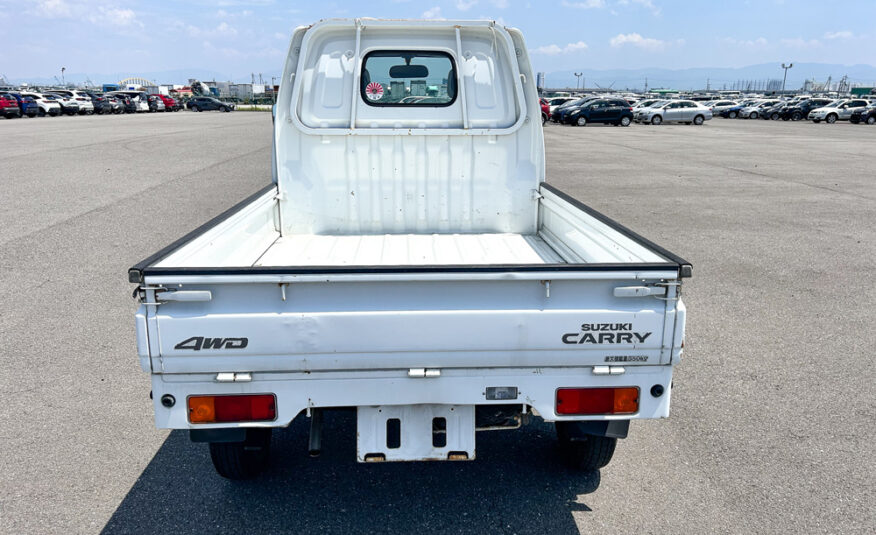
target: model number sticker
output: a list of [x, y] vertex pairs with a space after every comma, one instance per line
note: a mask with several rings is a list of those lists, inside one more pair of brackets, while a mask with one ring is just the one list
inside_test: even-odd
[[649, 356], [639, 355], [626, 355], [622, 356], [605, 356], [605, 362], [610, 362], [614, 363], [623, 362], [647, 362]]

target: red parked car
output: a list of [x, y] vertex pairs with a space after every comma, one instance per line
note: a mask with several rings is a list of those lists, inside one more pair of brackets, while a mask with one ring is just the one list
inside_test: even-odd
[[161, 99], [165, 106], [165, 111], [178, 111], [182, 106], [174, 99], [166, 95], [158, 94], [152, 94], [149, 96], [154, 96]]
[[14, 117], [21, 117], [21, 112], [17, 99], [10, 94], [4, 93], [0, 93], [0, 114], [1, 114], [8, 119]]
[[550, 119], [550, 107], [549, 103], [546, 99], [540, 98], [539, 102], [540, 102], [541, 110], [542, 126]]

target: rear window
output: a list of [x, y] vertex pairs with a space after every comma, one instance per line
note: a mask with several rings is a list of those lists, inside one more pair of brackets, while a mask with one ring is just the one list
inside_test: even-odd
[[438, 107], [451, 105], [457, 97], [457, 80], [454, 62], [448, 53], [440, 52], [412, 51], [376, 51], [366, 55], [363, 64], [361, 76], [361, 97], [368, 104], [374, 106], [429, 106]]

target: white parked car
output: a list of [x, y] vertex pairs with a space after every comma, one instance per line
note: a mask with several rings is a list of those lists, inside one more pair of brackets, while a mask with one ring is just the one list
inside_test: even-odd
[[638, 101], [634, 106], [633, 104], [632, 110], [634, 114], [638, 111], [651, 106], [662, 101], [659, 99], [646, 99]]
[[44, 95], [40, 93], [30, 92], [21, 92], [21, 95], [33, 98], [39, 108], [38, 116], [56, 116], [61, 115], [62, 111], [60, 103], [51, 95]]
[[92, 115], [94, 112], [94, 107], [90, 95], [81, 91], [75, 90], [52, 90], [51, 93], [57, 95], [62, 96], [66, 99], [69, 99], [76, 102], [79, 107], [79, 114], [83, 114]]
[[550, 112], [552, 115], [556, 109], [561, 106], [571, 101], [576, 100], [574, 97], [556, 97], [558, 98], [548, 99], [549, 106]]
[[649, 124], [658, 125], [666, 122], [683, 123], [701, 125], [704, 121], [712, 119], [712, 112], [709, 108], [694, 101], [686, 100], [661, 101], [662, 102], [650, 107], [642, 109], [637, 119], [638, 122]]
[[815, 109], [810, 112], [808, 118], [815, 123], [819, 123], [823, 120], [828, 123], [832, 124], [839, 120], [849, 120], [853, 112], [866, 108], [869, 104], [867, 100], [861, 99], [840, 99], [824, 107]]

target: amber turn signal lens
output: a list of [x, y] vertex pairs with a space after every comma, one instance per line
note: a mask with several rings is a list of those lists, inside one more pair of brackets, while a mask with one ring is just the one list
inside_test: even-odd
[[209, 396], [192, 396], [188, 397], [189, 421], [193, 423], [212, 423], [262, 421], [271, 421], [276, 419], [276, 400], [274, 394], [260, 394], [258, 395], [231, 395]]
[[556, 414], [571, 415], [631, 414], [638, 412], [639, 392], [638, 387], [624, 387], [622, 388], [562, 388], [557, 390], [556, 399]]

